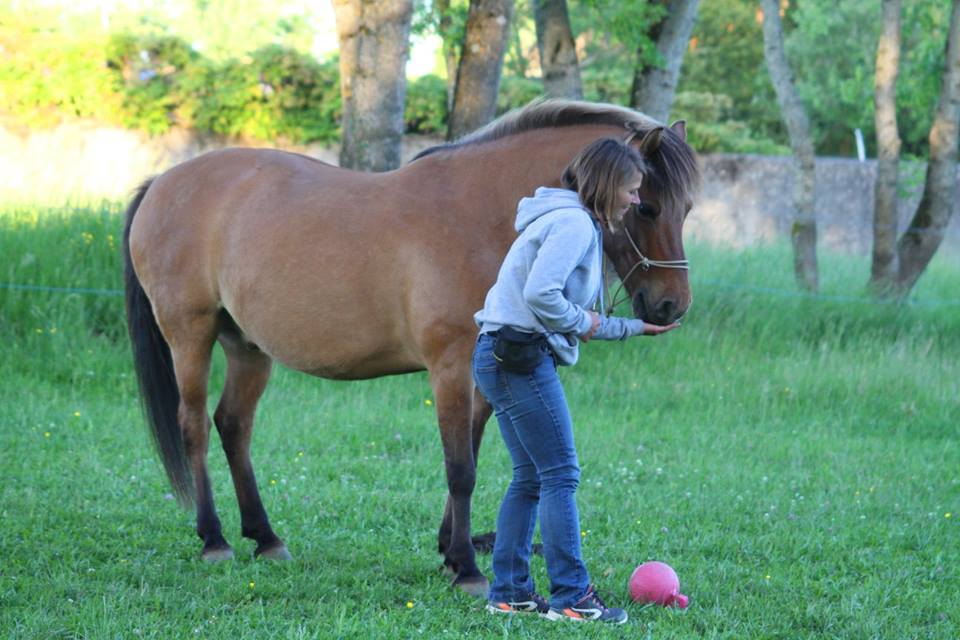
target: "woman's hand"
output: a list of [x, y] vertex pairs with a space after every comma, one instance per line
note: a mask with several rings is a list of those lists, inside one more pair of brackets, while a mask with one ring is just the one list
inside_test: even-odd
[[656, 336], [668, 332], [681, 326], [680, 323], [675, 322], [665, 326], [653, 324], [644, 321], [643, 335], [652, 336]]
[[579, 336], [580, 340], [585, 343], [589, 341], [597, 331], [601, 324], [601, 317], [596, 311], [588, 311], [591, 318], [591, 326], [587, 333]]

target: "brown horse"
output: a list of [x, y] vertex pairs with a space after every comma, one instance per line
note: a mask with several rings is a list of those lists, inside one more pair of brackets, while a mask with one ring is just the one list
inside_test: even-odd
[[195, 501], [204, 560], [232, 558], [215, 509], [206, 460], [210, 427], [206, 406], [212, 347], [219, 341], [228, 360], [225, 387], [213, 417], [230, 468], [241, 514], [242, 535], [256, 541], [258, 557], [290, 558], [287, 548], [272, 530], [258, 492], [249, 452], [255, 410], [275, 361], [302, 372], [333, 379], [362, 379], [427, 369], [435, 397], [449, 491], [439, 535], [439, 549], [458, 586], [473, 594], [485, 594], [488, 581], [476, 567], [469, 514], [479, 445], [491, 408], [475, 390], [469, 365], [477, 331], [471, 315], [479, 308], [516, 233], [513, 226], [517, 201], [541, 185], [558, 186], [562, 170], [579, 149], [603, 135], [632, 140], [651, 166], [642, 188], [643, 205], [613, 234], [605, 234], [605, 252], [625, 282], [636, 315], [663, 325], [683, 315], [691, 299], [686, 270], [657, 268], [656, 260], [682, 260], [682, 227], [699, 173], [681, 121], [667, 128], [636, 112], [609, 105], [547, 100], [513, 112], [458, 142], [430, 149], [399, 170], [374, 175], [345, 170], [300, 155], [270, 150], [232, 149], [212, 152], [180, 164], [141, 186], [128, 208], [124, 238], [128, 324], [147, 418], [172, 486], [183, 502]]

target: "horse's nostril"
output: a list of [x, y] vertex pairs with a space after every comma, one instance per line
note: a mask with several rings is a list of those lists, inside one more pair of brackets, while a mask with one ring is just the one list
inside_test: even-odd
[[648, 309], [646, 303], [645, 297], [642, 291], [639, 291], [633, 301], [633, 310], [635, 317], [647, 320], [649, 321]]
[[657, 314], [658, 320], [662, 323], [668, 323], [673, 319], [677, 306], [674, 300], [670, 299], [665, 299], [657, 306]]

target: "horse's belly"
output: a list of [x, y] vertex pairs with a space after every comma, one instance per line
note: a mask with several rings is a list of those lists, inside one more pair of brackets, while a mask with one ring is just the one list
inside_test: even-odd
[[423, 370], [423, 364], [400, 354], [375, 354], [365, 356], [361, 358], [341, 358], [321, 357], [312, 359], [303, 357], [291, 359], [274, 358], [284, 365], [299, 371], [322, 378], [344, 380], [353, 380], [368, 379], [382, 376], [406, 373]]
[[[380, 338], [376, 332], [362, 331], [347, 324], [336, 337], [317, 335], [291, 327], [278, 331], [261, 331], [236, 327], [242, 342], [250, 348], [256, 348], [286, 367], [312, 375], [330, 379], [355, 380], [423, 370], [425, 366], [417, 357], [402, 346]], [[280, 328], [273, 324], [272, 329]]]
[[386, 362], [380, 361], [361, 366], [343, 367], [337, 367], [326, 365], [313, 369], [297, 369], [305, 373], [322, 378], [341, 380], [364, 380], [384, 376], [422, 371], [426, 368], [421, 364], [397, 362]]

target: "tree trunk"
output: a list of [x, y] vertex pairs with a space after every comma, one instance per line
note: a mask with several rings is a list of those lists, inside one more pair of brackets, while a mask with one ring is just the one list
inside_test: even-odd
[[412, 10], [412, 0], [333, 0], [339, 41], [342, 106], [342, 142], [339, 165], [348, 168], [371, 171], [384, 171], [398, 167], [400, 163], [404, 105], [406, 88], [405, 69], [408, 53], [408, 42]]
[[883, 0], [882, 30], [877, 49], [875, 85], [875, 123], [878, 151], [878, 161], [875, 191], [875, 207], [873, 231], [873, 246], [870, 287], [875, 294], [883, 297], [889, 294], [898, 270], [896, 249], [897, 231], [897, 207], [898, 167], [901, 141], [899, 136], [896, 114], [896, 83], [899, 70], [901, 19], [901, 0]]
[[960, 0], [953, 0], [952, 13], [946, 49], [946, 59], [937, 111], [929, 134], [930, 154], [923, 195], [917, 211], [907, 230], [900, 239], [897, 247], [899, 271], [895, 285], [895, 294], [901, 298], [907, 295], [921, 275], [939, 246], [956, 204], [958, 133], [960, 129]]
[[782, 26], [779, 11], [780, 0], [760, 0], [763, 16], [764, 50], [769, 73], [777, 95], [783, 118], [788, 129], [791, 144], [799, 165], [799, 170], [796, 194], [796, 217], [792, 225], [791, 236], [794, 252], [794, 262], [796, 278], [799, 286], [808, 291], [816, 291], [818, 287], [818, 273], [816, 248], [817, 234], [814, 197], [814, 152], [807, 115], [796, 91], [791, 71], [784, 51]]
[[448, 139], [456, 139], [491, 121], [496, 113], [496, 106], [503, 61], [513, 8], [513, 0], [471, 0], [460, 61], [458, 68], [453, 107], [448, 122]]
[[666, 122], [669, 117], [677, 85], [682, 63], [696, 18], [699, 0], [667, 0], [666, 7], [668, 13], [656, 30], [657, 50], [663, 60], [663, 64], [643, 68], [638, 59], [631, 92], [631, 103], [634, 108], [662, 122]]
[[570, 24], [566, 0], [534, 0], [533, 7], [545, 95], [549, 97], [562, 98], [582, 99], [583, 94], [576, 49]]
[[450, 10], [450, 0], [435, 0], [433, 6], [438, 18], [438, 29], [442, 42], [442, 52], [444, 59], [447, 76], [447, 109], [448, 113], [452, 110], [456, 81], [458, 56], [452, 33], [452, 20]]

